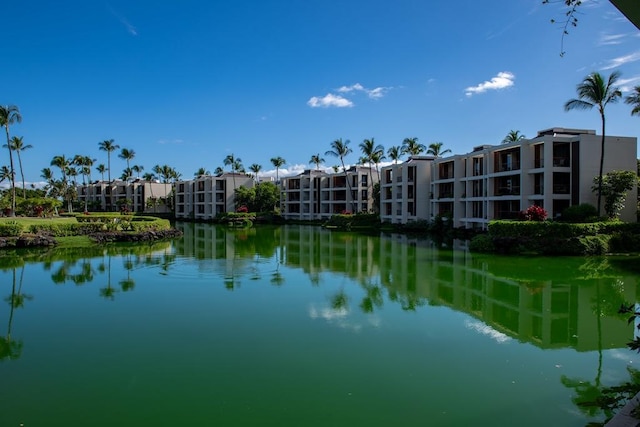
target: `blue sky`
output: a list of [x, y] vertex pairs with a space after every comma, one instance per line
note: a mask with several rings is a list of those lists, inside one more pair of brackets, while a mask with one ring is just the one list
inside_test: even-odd
[[[41, 182], [40, 172], [55, 155], [87, 155], [106, 165], [106, 154], [98, 149], [98, 142], [109, 139], [136, 152], [134, 162], [149, 171], [156, 163], [172, 165], [188, 180], [200, 166], [212, 171], [231, 153], [240, 158], [245, 168], [254, 163], [262, 165], [264, 175], [276, 174], [269, 158], [280, 156], [287, 160], [279, 175], [283, 176], [308, 168], [311, 155], [321, 153], [327, 168], [340, 162], [325, 154], [335, 138], [349, 139], [353, 152], [346, 161], [353, 164], [360, 156], [358, 143], [372, 137], [386, 148], [400, 144], [405, 137], [418, 137], [420, 143], [441, 142], [455, 153], [464, 153], [481, 144], [498, 144], [511, 128], [533, 138], [538, 130], [555, 126], [600, 129], [597, 111], [564, 112], [563, 103], [576, 95], [575, 87], [588, 73], [621, 71], [623, 92], [640, 83], [640, 32], [606, 0], [584, 2], [578, 24], [564, 40], [565, 56], [560, 56], [562, 27], [549, 21], [562, 18], [561, 5], [542, 5], [540, 0], [494, 0], [486, 3], [412, 0], [327, 0], [147, 1], [23, 0], [3, 4], [4, 43], [0, 71], [0, 104], [18, 105], [24, 121], [11, 127], [11, 133], [34, 147], [22, 153], [27, 182]], [[608, 107], [607, 134], [638, 136], [640, 117], [631, 117], [629, 107], [623, 103]], [[127, 163], [113, 156], [111, 176], [119, 176]], [[6, 148], [0, 164], [9, 164]]]

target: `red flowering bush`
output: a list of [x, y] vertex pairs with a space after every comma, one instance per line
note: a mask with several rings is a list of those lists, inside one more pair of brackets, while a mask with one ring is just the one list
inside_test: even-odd
[[543, 221], [547, 218], [548, 214], [546, 210], [540, 206], [533, 205], [521, 212], [520, 215], [523, 220], [530, 221]]
[[244, 205], [240, 206], [236, 209], [236, 212], [241, 213], [247, 213], [248, 211], [248, 207]]

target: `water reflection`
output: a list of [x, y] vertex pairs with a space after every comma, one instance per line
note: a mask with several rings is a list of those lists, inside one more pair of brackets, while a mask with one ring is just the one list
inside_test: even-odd
[[[33, 297], [22, 292], [24, 273], [24, 263], [20, 257], [14, 256], [9, 256], [4, 265], [3, 270], [10, 270], [12, 274], [11, 294], [3, 299], [10, 305], [6, 336], [0, 336], [0, 361], [7, 360], [14, 360], [21, 357], [23, 345], [23, 341], [12, 338], [11, 334], [14, 318], [14, 313], [16, 309], [23, 308], [26, 301], [31, 300]], [[17, 279], [17, 273], [18, 267], [20, 270], [19, 279]]]
[[366, 314], [383, 307], [385, 301], [399, 304], [403, 310], [414, 310], [423, 305], [444, 306], [467, 313], [499, 334], [543, 348], [557, 348], [570, 347], [582, 351], [622, 348], [629, 339], [630, 330], [616, 309], [625, 301], [636, 301], [638, 286], [637, 274], [624, 268], [627, 263], [635, 265], [635, 258], [547, 258], [481, 256], [458, 250], [443, 250], [428, 240], [403, 235], [385, 234], [374, 236], [329, 231], [316, 227], [295, 226], [285, 227], [262, 227], [245, 230], [225, 229], [203, 224], [178, 224], [185, 237], [175, 246], [178, 253], [200, 259], [217, 259], [226, 261], [225, 285], [232, 290], [247, 275], [253, 279], [264, 271], [248, 268], [249, 263], [260, 263], [269, 258], [273, 265], [271, 284], [283, 285], [284, 279], [280, 272], [280, 265], [303, 270], [312, 285], [320, 285], [328, 275], [342, 274], [358, 283], [364, 294], [358, 302], [352, 301], [354, 295], [342, 288], [332, 295], [328, 305], [339, 311], [356, 305]]

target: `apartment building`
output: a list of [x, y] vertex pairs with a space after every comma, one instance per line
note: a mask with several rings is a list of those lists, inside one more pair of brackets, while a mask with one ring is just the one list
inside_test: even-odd
[[412, 156], [405, 162], [386, 166], [381, 169], [380, 198], [380, 213], [381, 221], [396, 224], [404, 224], [414, 221], [431, 219], [430, 211], [431, 171], [435, 156]]
[[280, 200], [281, 214], [285, 219], [304, 220], [311, 220], [326, 219], [335, 214], [346, 212], [371, 212], [375, 210], [373, 198], [373, 185], [379, 181], [377, 170], [362, 166], [354, 166], [342, 173], [330, 174], [316, 170], [307, 170], [296, 176], [281, 178], [281, 195]]
[[126, 205], [130, 211], [142, 213], [158, 213], [169, 212], [170, 210], [165, 201], [170, 194], [172, 189], [172, 185], [138, 179], [131, 182], [118, 180], [108, 181], [98, 181], [88, 184], [81, 184], [76, 187], [79, 201], [82, 204], [87, 203], [91, 210], [96, 210], [108, 212], [113, 211], [119, 211], [122, 205]]
[[[592, 130], [553, 128], [540, 131], [535, 138], [496, 146], [478, 146], [471, 153], [435, 160], [432, 171], [432, 190], [431, 209], [432, 215], [451, 215], [455, 225], [471, 228], [485, 228], [490, 219], [515, 219], [519, 212], [532, 205], [542, 206], [548, 213], [550, 218], [558, 218], [567, 207], [584, 203], [596, 205], [598, 196], [592, 191], [593, 181], [599, 171], [601, 137]], [[616, 170], [636, 170], [637, 137], [606, 136], [605, 148], [604, 173]], [[636, 221], [636, 203], [627, 203], [621, 215], [622, 221]], [[635, 201], [637, 197], [637, 188], [628, 195], [628, 200]]]
[[245, 174], [235, 173], [225, 173], [219, 176], [203, 175], [199, 176], [192, 180], [178, 181], [175, 184], [175, 218], [180, 219], [213, 220], [218, 213], [235, 212], [235, 189], [243, 186], [249, 188], [254, 187], [254, 181], [252, 177]]

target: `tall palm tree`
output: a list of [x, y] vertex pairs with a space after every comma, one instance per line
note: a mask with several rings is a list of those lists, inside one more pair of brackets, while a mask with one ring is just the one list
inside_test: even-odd
[[131, 167], [131, 171], [137, 174], [135, 175], [138, 176], [139, 176], [142, 171], [144, 170], [144, 166], [140, 165], [135, 165]]
[[4, 106], [0, 106], [0, 127], [4, 127], [6, 133], [7, 147], [9, 151], [10, 167], [10, 171], [12, 175], [11, 182], [11, 192], [12, 196], [11, 209], [11, 216], [15, 216], [16, 199], [15, 192], [15, 170], [13, 160], [12, 150], [10, 147], [10, 125], [17, 123], [21, 123], [22, 117], [18, 107], [14, 105], [8, 105]]
[[130, 165], [130, 161], [134, 159], [136, 154], [134, 150], [125, 148], [123, 148], [118, 156], [118, 157], [126, 161], [128, 170], [131, 171]]
[[324, 163], [325, 161], [325, 159], [321, 157], [319, 153], [318, 154], [312, 155], [310, 160], [309, 163], [311, 164], [315, 164], [316, 166], [316, 170], [319, 170], [320, 164]]
[[210, 171], [203, 167], [200, 167], [194, 174], [195, 178], [196, 177], [207, 175], [210, 175]]
[[370, 173], [370, 182], [372, 181], [371, 170], [371, 166], [373, 162], [374, 164], [374, 159], [379, 161], [384, 152], [384, 147], [380, 144], [376, 144], [374, 138], [369, 139], [364, 139], [359, 145], [359, 146], [364, 157], [369, 165]]
[[270, 159], [271, 162], [276, 169], [276, 182], [279, 182], [279, 168], [285, 164], [286, 160], [283, 158], [279, 156]]
[[62, 178], [56, 186], [56, 190], [59, 196], [63, 198], [63, 200], [67, 201], [67, 209], [70, 213], [72, 211], [71, 206], [71, 197], [72, 193], [69, 189], [69, 183], [67, 179], [68, 172], [70, 172], [71, 160], [67, 159], [65, 155], [57, 155], [51, 160], [50, 165], [57, 167], [61, 170]]
[[96, 171], [101, 174], [101, 181], [104, 181], [104, 174], [107, 170], [106, 166], [104, 164], [100, 164], [96, 167]]
[[241, 158], [236, 158], [233, 153], [226, 156], [223, 162], [224, 166], [230, 166], [232, 174], [233, 182], [233, 189], [235, 193], [236, 184], [235, 179], [235, 175], [238, 170], [242, 168], [241, 162]]
[[390, 159], [395, 163], [393, 164], [397, 164], [399, 159], [402, 157], [403, 151], [403, 150], [401, 146], [392, 146], [387, 150], [387, 154]]
[[256, 183], [258, 183], [258, 175], [261, 170], [262, 170], [262, 166], [256, 163], [253, 163], [249, 168], [250, 171], [254, 174]]
[[418, 155], [425, 151], [426, 151], [426, 147], [422, 144], [418, 143], [418, 139], [416, 136], [411, 138], [406, 138], [403, 140], [402, 149], [403, 154], [408, 154], [412, 156]]
[[108, 172], [108, 181], [111, 182], [111, 178], [110, 173], [111, 172], [110, 157], [112, 152], [115, 151], [120, 148], [120, 146], [116, 144], [115, 144], [113, 139], [109, 139], [111, 140], [107, 140], [100, 142], [99, 143], [99, 149], [103, 151], [107, 152], [108, 160], [107, 168]]
[[519, 130], [510, 130], [509, 132], [502, 141], [502, 144], [510, 143], [514, 142], [518, 142], [526, 138], [525, 135], [521, 134]]
[[633, 106], [631, 113], [631, 115], [636, 115], [640, 116], [640, 86], [635, 86], [631, 94], [626, 96], [624, 101], [625, 103]]
[[0, 183], [8, 179], [11, 184], [12, 177], [11, 172], [11, 171], [9, 167], [5, 165], [4, 165], [0, 167]]
[[219, 176], [223, 174], [224, 172], [223, 168], [219, 166], [215, 168], [214, 173], [215, 175]]
[[622, 96], [620, 89], [615, 86], [621, 72], [615, 71], [606, 80], [599, 72], [593, 72], [584, 79], [577, 87], [578, 98], [567, 101], [564, 106], [565, 112], [576, 109], [583, 110], [589, 110], [596, 106], [600, 115], [602, 128], [601, 143], [601, 149], [597, 193], [597, 213], [600, 217], [601, 208], [603, 165], [604, 165], [605, 147], [605, 108], [607, 104], [618, 102]]
[[348, 147], [350, 141], [340, 138], [335, 140], [331, 144], [332, 149], [325, 152], [325, 155], [328, 155], [339, 158], [344, 172], [348, 190], [348, 198], [351, 199], [352, 208], [352, 212], [355, 211], [353, 203], [353, 197], [351, 188], [349, 180], [347, 176], [347, 172], [344, 161], [345, 157], [352, 153], [352, 149]]
[[18, 159], [22, 182], [23, 198], [26, 198], [25, 182], [24, 178], [24, 174], [22, 165], [20, 153], [28, 149], [33, 148], [32, 145], [28, 144], [25, 145], [23, 141], [23, 137], [14, 136], [10, 141], [10, 149], [16, 152]]
[[442, 150], [443, 143], [441, 142], [437, 142], [430, 144], [427, 150], [427, 154], [436, 157], [440, 157], [446, 154], [451, 153], [451, 149]]

